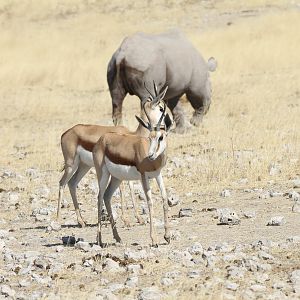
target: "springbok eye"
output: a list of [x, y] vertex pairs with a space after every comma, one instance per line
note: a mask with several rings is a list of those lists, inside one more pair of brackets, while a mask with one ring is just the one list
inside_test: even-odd
[[159, 138], [159, 141], [162, 141], [163, 140], [163, 136], [162, 134]]
[[164, 110], [161, 106], [160, 108], [160, 112], [163, 112]]

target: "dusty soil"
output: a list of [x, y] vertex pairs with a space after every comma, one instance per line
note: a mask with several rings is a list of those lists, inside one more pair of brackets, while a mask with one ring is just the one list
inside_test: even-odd
[[[19, 2], [0, 3], [1, 32], [0, 41], [2, 55], [0, 74], [2, 85], [0, 92], [1, 113], [0, 120], [0, 296], [22, 299], [67, 299], [77, 297], [81, 299], [168, 299], [192, 297], [198, 299], [298, 299], [300, 295], [300, 261], [300, 220], [299, 216], [300, 196], [300, 134], [299, 108], [300, 80], [300, 20], [299, 4], [291, 1], [252, 1], [248, 5], [233, 1], [150, 1], [146, 4], [114, 1], [97, 2], [76, 0], [67, 2]], [[78, 227], [70, 195], [66, 189], [61, 227], [55, 221], [60, 171], [63, 162], [59, 143], [61, 133], [76, 123], [111, 124], [111, 103], [105, 79], [106, 65], [112, 53], [125, 36], [137, 31], [159, 32], [176, 26], [182, 28], [206, 59], [215, 55], [219, 64], [217, 71], [211, 75], [213, 98], [211, 107], [200, 128], [192, 128], [184, 135], [171, 134], [169, 138], [169, 159], [163, 173], [169, 194], [179, 198], [179, 204], [169, 208], [173, 239], [168, 246], [163, 239], [162, 207], [157, 185], [152, 185], [155, 201], [155, 220], [159, 242], [158, 249], [150, 247], [149, 224], [141, 225], [135, 223], [127, 185], [128, 213], [132, 227], [125, 227], [120, 218], [120, 199], [117, 194], [113, 199], [119, 233], [123, 241], [121, 245], [114, 243], [110, 226], [105, 222], [103, 239], [108, 242], [108, 248], [100, 249], [95, 245], [96, 231], [96, 202], [97, 186], [94, 172], [90, 172], [78, 186], [78, 195], [83, 215], [89, 225], [85, 228]], [[139, 106], [137, 99], [130, 97], [124, 101], [125, 122], [132, 130], [137, 125], [134, 118]], [[239, 224], [220, 225], [217, 209], [228, 208], [238, 214]], [[72, 246], [63, 246], [61, 238], [66, 236], [74, 236], [88, 242]], [[137, 183], [136, 191], [141, 215], [147, 222], [147, 214], [142, 214], [146, 205]], [[281, 226], [266, 226], [272, 217], [284, 217]], [[191, 217], [178, 217], [181, 208], [191, 208]], [[185, 102], [186, 116], [191, 117], [191, 107]]]

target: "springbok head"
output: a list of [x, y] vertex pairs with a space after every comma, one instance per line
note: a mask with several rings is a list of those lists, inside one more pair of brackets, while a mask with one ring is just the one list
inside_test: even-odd
[[159, 94], [155, 82], [153, 82], [154, 86], [155, 95], [153, 95], [147, 88], [144, 83], [145, 87], [149, 94], [148, 100], [143, 103], [143, 110], [147, 118], [148, 122], [143, 121], [142, 119], [136, 116], [137, 119], [141, 125], [148, 129], [150, 133], [149, 137], [150, 143], [148, 157], [150, 160], [154, 160], [166, 150], [167, 144], [166, 138], [169, 132], [173, 127], [174, 123], [172, 115], [166, 104], [163, 100], [169, 86], [166, 86]]

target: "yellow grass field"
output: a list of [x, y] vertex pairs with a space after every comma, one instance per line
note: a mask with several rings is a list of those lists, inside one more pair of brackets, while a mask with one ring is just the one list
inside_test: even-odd
[[[41, 184], [50, 187], [49, 205], [56, 206], [58, 186], [63, 159], [60, 147], [60, 136], [65, 130], [78, 123], [111, 125], [111, 101], [106, 80], [106, 70], [109, 59], [125, 37], [138, 31], [156, 33], [179, 27], [206, 59], [213, 55], [218, 61], [218, 68], [211, 76], [213, 94], [211, 107], [200, 128], [192, 127], [185, 135], [169, 134], [169, 160], [164, 174], [168, 173], [168, 167], [172, 167], [172, 174], [165, 177], [165, 185], [182, 198], [181, 207], [192, 206], [195, 211], [209, 207], [257, 208], [259, 226], [253, 231], [248, 223], [231, 231], [215, 226], [216, 222], [209, 217], [198, 217], [202, 225], [198, 241], [207, 246], [216, 241], [251, 241], [260, 237], [281, 240], [291, 235], [299, 235], [299, 215], [291, 212], [292, 203], [282, 197], [280, 202], [257, 201], [258, 196], [244, 201], [236, 193], [229, 202], [223, 203], [218, 194], [225, 188], [235, 191], [258, 188], [265, 190], [269, 187], [286, 193], [292, 189], [291, 180], [300, 177], [300, 3], [296, 1], [268, 0], [239, 1], [219, 0], [198, 1], [194, 0], [150, 0], [146, 1], [46, 0], [0, 0], [0, 173], [8, 169], [23, 176], [28, 168], [34, 168], [47, 175], [41, 180], [28, 180], [21, 189], [19, 210], [4, 209], [0, 214], [0, 227], [6, 229], [24, 227], [21, 218], [15, 226], [13, 222], [21, 210], [26, 217], [27, 226], [35, 226], [28, 199]], [[231, 294], [232, 298], [226, 298], [220, 285], [213, 285], [211, 294], [199, 290], [185, 280], [181, 290], [176, 296], [185, 300], [188, 295], [200, 299], [243, 299], [243, 289]], [[133, 130], [137, 125], [134, 115], [139, 113], [139, 102], [137, 97], [127, 96], [124, 102], [124, 124]], [[67, 289], [70, 282], [84, 282], [76, 272], [62, 280], [56, 279], [56, 294], [62, 299], [74, 297]], [[123, 228], [121, 232], [130, 244], [137, 235], [140, 244], [147, 244], [148, 229], [147, 225], [135, 227], [130, 231]], [[287, 226], [271, 232], [265, 229], [265, 220], [276, 213], [287, 217]], [[89, 242], [94, 242], [96, 227], [65, 229], [60, 235], [73, 233], [86, 237]], [[174, 243], [179, 247], [189, 247], [189, 226], [196, 226], [197, 220], [196, 216], [192, 223], [185, 222], [175, 225], [184, 232], [182, 240]], [[80, 200], [92, 223], [96, 222], [95, 201]], [[0, 181], [0, 188], [5, 192], [17, 190], [18, 182], [4, 177]], [[85, 288], [74, 287], [81, 297], [88, 299], [92, 289], [85, 283]], [[117, 298], [136, 297], [137, 291], [127, 294], [117, 293]], [[188, 102], [183, 102], [188, 118], [192, 115], [192, 108]], [[75, 249], [71, 248], [64, 253], [81, 260], [81, 254], [72, 254]], [[293, 254], [295, 258], [294, 264], [300, 268], [299, 250]], [[28, 298], [34, 287], [20, 289]], [[68, 218], [75, 221], [72, 203], [68, 209], [70, 213]], [[157, 269], [152, 270], [153, 276], [161, 276], [161, 269], [159, 264]], [[169, 287], [162, 287], [170, 299], [174, 299]], [[273, 278], [269, 284], [263, 298], [270, 292]], [[53, 240], [55, 237], [43, 232], [42, 236]], [[150, 284], [151, 280], [145, 275], [142, 282]], [[280, 259], [284, 259], [286, 252], [278, 251]], [[95, 287], [98, 280], [93, 277], [91, 286]], [[179, 167], [173, 167], [176, 159], [180, 161]], [[284, 274], [284, 270], [276, 267], [278, 274]], [[111, 239], [110, 228], [107, 228], [107, 238]], [[23, 234], [16, 229], [16, 234], [20, 239]], [[47, 291], [43, 298], [53, 298]], [[82, 189], [79, 194], [81, 199], [85, 197]], [[156, 211], [160, 210], [160, 204], [156, 203]], [[179, 208], [172, 208], [173, 216]], [[205, 226], [210, 234], [204, 235]], [[71, 204], [70, 197], [66, 191], [66, 197]], [[94, 179], [95, 175], [90, 174], [88, 179]], [[192, 193], [192, 197], [188, 200], [187, 193]]]

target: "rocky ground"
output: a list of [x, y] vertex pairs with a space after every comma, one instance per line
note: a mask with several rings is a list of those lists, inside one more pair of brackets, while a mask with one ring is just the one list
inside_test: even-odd
[[[105, 221], [104, 232], [104, 240], [108, 243], [108, 247], [103, 249], [95, 244], [96, 228], [96, 209], [95, 200], [97, 189], [93, 171], [86, 177], [79, 190], [83, 214], [89, 225], [84, 228], [78, 228], [71, 201], [65, 199], [62, 211], [63, 220], [60, 224], [55, 220], [57, 183], [44, 184], [51, 178], [60, 178], [58, 173], [31, 168], [22, 173], [18, 173], [8, 169], [1, 170], [1, 216], [0, 244], [1, 254], [0, 292], [3, 298], [8, 297], [16, 299], [60, 299], [71, 298], [76, 294], [79, 298], [100, 299], [169, 299], [190, 297], [216, 299], [298, 299], [300, 295], [300, 257], [299, 252], [300, 238], [299, 231], [293, 230], [300, 227], [300, 179], [290, 180], [279, 185], [271, 181], [268, 186], [261, 188], [245, 188], [245, 182], [240, 182], [240, 188], [222, 190], [218, 193], [207, 195], [195, 194], [191, 192], [179, 195], [173, 189], [169, 190], [172, 241], [168, 246], [163, 240], [163, 221], [161, 211], [161, 201], [156, 190], [155, 223], [160, 242], [158, 248], [150, 248], [149, 224], [141, 225], [134, 222], [130, 201], [127, 210], [132, 227], [125, 227], [119, 217], [121, 213], [118, 193], [114, 205], [114, 212], [123, 244], [114, 244], [109, 224]], [[146, 222], [148, 218], [145, 200], [137, 183], [135, 187], [139, 205], [139, 211]], [[176, 164], [170, 162], [167, 176], [171, 176], [176, 169]], [[29, 181], [35, 188], [27, 189]], [[209, 201], [200, 201], [207, 196]], [[177, 158], [177, 163], [183, 159]]]

